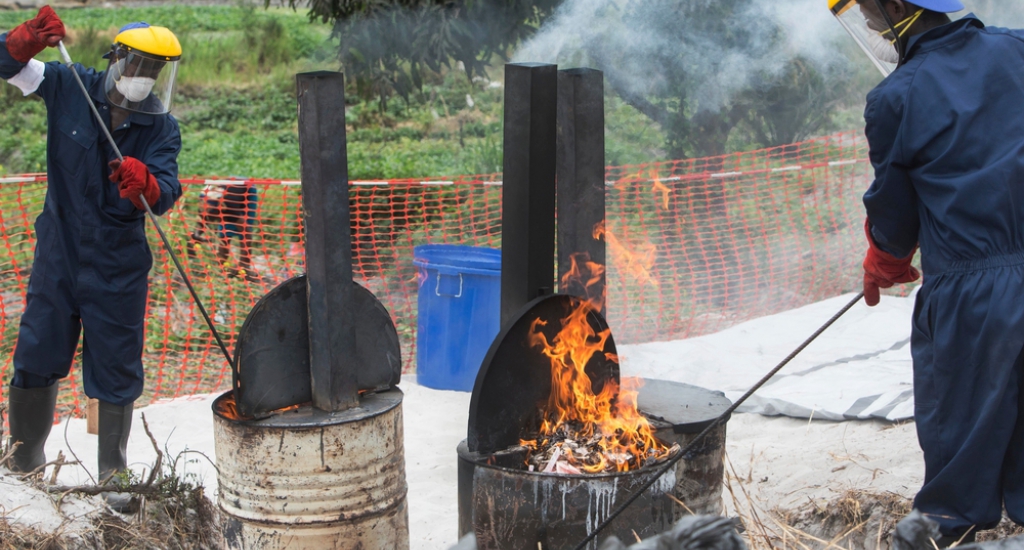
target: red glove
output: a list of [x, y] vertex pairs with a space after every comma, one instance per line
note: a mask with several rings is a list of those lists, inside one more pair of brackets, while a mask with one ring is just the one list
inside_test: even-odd
[[26, 63], [47, 47], [55, 47], [65, 36], [65, 30], [64, 25], [53, 9], [47, 5], [42, 7], [35, 18], [16, 27], [8, 33], [6, 43], [8, 51], [12, 58], [22, 63]]
[[863, 286], [864, 290], [865, 301], [868, 306], [876, 306], [880, 300], [879, 288], [889, 288], [898, 283], [911, 283], [920, 277], [919, 271], [911, 265], [914, 254], [913, 250], [905, 259], [899, 259], [879, 248], [875, 243], [870, 230], [870, 222], [866, 220], [865, 227], [869, 244], [869, 248], [863, 263], [865, 273]]
[[151, 173], [145, 164], [137, 159], [125, 156], [123, 162], [116, 159], [108, 163], [113, 172], [110, 177], [111, 181], [117, 183], [121, 198], [128, 198], [139, 210], [145, 210], [145, 206], [140, 199], [140, 195], [144, 196], [147, 203], [153, 207], [161, 196], [160, 188], [155, 177]]

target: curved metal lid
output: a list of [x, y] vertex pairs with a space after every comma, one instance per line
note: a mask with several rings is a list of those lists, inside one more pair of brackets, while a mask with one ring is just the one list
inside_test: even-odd
[[[287, 280], [273, 289], [257, 302], [242, 325], [235, 348], [234, 391], [239, 413], [246, 417], [259, 417], [275, 410], [312, 401], [306, 275]], [[356, 320], [356, 361], [358, 389], [369, 391], [389, 390], [401, 381], [401, 351], [396, 329], [387, 308], [369, 291], [353, 281], [353, 315]]]
[[733, 404], [723, 393], [687, 384], [657, 379], [643, 379], [643, 385], [639, 390], [637, 400], [638, 409], [645, 415], [653, 419], [660, 420], [671, 424], [675, 434], [692, 434], [699, 433], [729, 408]]
[[[471, 399], [467, 442], [469, 451], [479, 453], [492, 453], [518, 444], [526, 429], [539, 425], [539, 407], [549, 396], [551, 389], [551, 361], [536, 346], [531, 346], [529, 337], [536, 319], [546, 320], [546, 325], [537, 328], [551, 341], [561, 327], [560, 321], [584, 302], [576, 296], [556, 294], [535, 299], [513, 315], [512, 320], [503, 327], [490, 346], [478, 373]], [[616, 354], [614, 340], [610, 336], [605, 343], [604, 354], [595, 354], [585, 369], [591, 380], [595, 393], [599, 392], [608, 379], [620, 380], [618, 364], [606, 358], [605, 354]], [[608, 323], [598, 312], [592, 310], [588, 315], [588, 321], [595, 331], [608, 330]]]

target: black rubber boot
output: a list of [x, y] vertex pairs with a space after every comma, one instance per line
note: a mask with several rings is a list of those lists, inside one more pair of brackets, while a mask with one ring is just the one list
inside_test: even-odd
[[[98, 454], [99, 478], [101, 484], [113, 476], [127, 468], [126, 449], [132, 421], [133, 405], [118, 406], [100, 400], [98, 410]], [[137, 501], [128, 493], [104, 493], [104, 498], [109, 506], [115, 511], [121, 513], [133, 513], [137, 507]]]
[[10, 438], [11, 442], [21, 442], [8, 464], [12, 471], [27, 473], [46, 463], [44, 446], [52, 427], [59, 384], [55, 382], [48, 387], [42, 388], [24, 389], [9, 385], [8, 392]]

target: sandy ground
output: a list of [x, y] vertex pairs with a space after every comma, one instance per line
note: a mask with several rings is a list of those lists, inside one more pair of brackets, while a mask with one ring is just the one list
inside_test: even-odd
[[[923, 463], [912, 423], [894, 424], [878, 421], [826, 422], [737, 413], [728, 424], [727, 452], [734, 470], [752, 500], [765, 510], [775, 507], [796, 509], [811, 500], [822, 504], [851, 488], [913, 496], [922, 481]], [[401, 384], [404, 390], [405, 448], [411, 545], [412, 549], [443, 549], [457, 541], [456, 446], [465, 437], [470, 394], [418, 387], [411, 376]], [[173, 455], [185, 449], [197, 452], [182, 455], [178, 470], [199, 477], [213, 497], [216, 492], [216, 471], [201, 453], [214, 460], [211, 404], [213, 395], [156, 404], [137, 412], [129, 448], [130, 463], [140, 470], [151, 464], [156, 455], [142, 428], [140, 417], [144, 413], [156, 440]], [[50, 459], [62, 450], [67, 456], [77, 455], [89, 471], [95, 472], [96, 437], [87, 434], [84, 420], [72, 419], [55, 426], [46, 448]], [[0, 506], [8, 520], [45, 527], [56, 521], [52, 504], [43, 499], [29, 497], [14, 489], [9, 480], [0, 478]], [[84, 468], [64, 468], [59, 476], [64, 483], [88, 483]], [[88, 512], [90, 504], [78, 502], [70, 512], [80, 515]]]

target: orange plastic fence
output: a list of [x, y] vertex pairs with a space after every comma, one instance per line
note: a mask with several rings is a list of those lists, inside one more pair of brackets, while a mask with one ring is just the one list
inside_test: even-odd
[[[607, 177], [608, 317], [618, 344], [685, 338], [720, 330], [745, 320], [781, 311], [857, 289], [863, 248], [861, 195], [872, 179], [864, 142], [858, 133], [843, 133], [792, 145], [719, 157], [608, 168]], [[183, 178], [184, 196], [161, 221], [194, 284], [230, 346], [252, 305], [274, 285], [303, 271], [300, 187], [296, 181], [245, 180], [241, 182], [203, 178]], [[432, 181], [352, 181], [351, 189], [355, 277], [385, 303], [399, 328], [406, 370], [414, 369], [418, 282], [412, 262], [414, 245], [439, 242], [500, 248], [501, 174]], [[230, 388], [230, 371], [154, 230], [149, 232], [154, 258], [147, 313], [145, 401]], [[0, 379], [7, 381], [12, 374], [12, 355], [32, 263], [35, 218], [41, 210], [46, 187], [45, 176], [0, 177]], [[248, 250], [257, 279], [240, 269], [242, 239], [233, 237], [227, 262], [218, 257], [217, 232], [211, 225], [205, 232], [206, 243], [189, 238], [200, 225], [201, 194], [239, 184], [255, 187], [256, 202], [242, 208], [254, 207]], [[82, 413], [85, 401], [76, 367], [61, 393], [62, 410]]]

